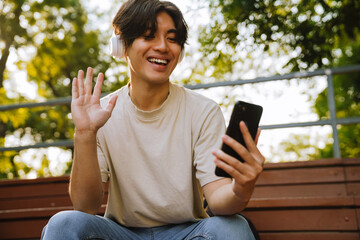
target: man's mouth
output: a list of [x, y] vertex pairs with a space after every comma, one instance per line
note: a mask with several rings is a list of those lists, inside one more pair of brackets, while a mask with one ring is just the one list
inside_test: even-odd
[[160, 65], [164, 65], [164, 66], [168, 64], [169, 62], [169, 60], [154, 58], [148, 58], [147, 60], [151, 63], [159, 64]]

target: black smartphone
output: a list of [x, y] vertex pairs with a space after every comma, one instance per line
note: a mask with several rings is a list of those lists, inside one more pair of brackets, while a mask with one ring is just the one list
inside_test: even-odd
[[[255, 139], [259, 125], [260, 120], [263, 110], [261, 106], [241, 101], [237, 101], [234, 106], [229, 123], [225, 134], [233, 138], [245, 147], [246, 145], [242, 134], [239, 125], [241, 121], [244, 121], [253, 139]], [[244, 162], [244, 160], [230, 147], [223, 142], [221, 150], [230, 155], [236, 158], [240, 161]], [[230, 175], [220, 168], [216, 167], [215, 174], [218, 176], [227, 177], [231, 177]]]

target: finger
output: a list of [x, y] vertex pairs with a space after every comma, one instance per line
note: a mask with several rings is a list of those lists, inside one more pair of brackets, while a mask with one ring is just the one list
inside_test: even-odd
[[214, 150], [212, 153], [214, 156], [225, 164], [230, 166], [240, 172], [244, 173], [245, 169], [244, 168], [244, 163], [220, 150]]
[[116, 104], [118, 96], [116, 95], [114, 95], [109, 101], [107, 106], [106, 108], [107, 112], [108, 110], [111, 114]]
[[241, 144], [234, 139], [229, 136], [225, 135], [222, 139], [224, 143], [225, 144], [231, 147], [236, 153], [240, 155], [245, 162], [250, 164], [253, 165], [257, 162], [259, 162], [253, 157], [259, 158], [259, 156], [262, 156], [259, 151], [255, 151], [257, 152], [255, 154], [250, 152], [249, 151], [246, 147]]
[[77, 80], [78, 90], [79, 96], [84, 95], [84, 85], [83, 80], [84, 72], [81, 70], [78, 71], [78, 76]]
[[90, 67], [87, 68], [85, 83], [85, 94], [90, 95], [91, 95], [92, 89], [92, 81], [93, 69]]
[[94, 89], [93, 95], [96, 99], [100, 99], [101, 93], [103, 82], [104, 75], [101, 73], [99, 73]]
[[245, 123], [244, 122], [240, 122], [240, 128], [244, 138], [248, 152], [250, 152], [252, 156], [248, 158], [247, 162], [248, 161], [250, 163], [255, 161], [260, 164], [263, 165], [265, 159], [258, 148], [256, 144], [260, 134], [260, 130], [259, 128], [256, 136], [254, 141]]
[[241, 121], [239, 125], [241, 131], [247, 148], [250, 152], [253, 152], [257, 150], [257, 148], [253, 138], [252, 137], [245, 123], [246, 122]]
[[226, 164], [225, 162], [217, 158], [214, 161], [215, 165], [223, 170], [227, 173], [233, 178], [240, 179], [238, 178], [243, 178], [243, 174], [230, 165]]
[[226, 135], [222, 137], [222, 142], [230, 147], [240, 156], [246, 161], [247, 157], [248, 159], [247, 155], [249, 155], [249, 151], [247, 150], [246, 146], [243, 145], [236, 140], [231, 137], [227, 135]]
[[261, 129], [259, 128], [258, 127], [257, 133], [255, 139], [255, 141], [254, 139], [256, 146], [258, 143], [259, 137], [261, 133]]
[[72, 84], [72, 100], [74, 100], [79, 97], [78, 86], [77, 82], [77, 78], [74, 78]]
[[[257, 160], [252, 157], [249, 153], [247, 155], [251, 157], [245, 161], [245, 163], [240, 162], [238, 159], [234, 158], [220, 150], [215, 150], [211, 153], [216, 157], [215, 162], [215, 164], [221, 168], [229, 174], [234, 178], [238, 179], [239, 177], [251, 179], [255, 178], [262, 172], [263, 168], [262, 169], [262, 164], [258, 163], [262, 160]], [[250, 164], [246, 164], [250, 162], [252, 163]], [[216, 161], [219, 160], [220, 162]]]

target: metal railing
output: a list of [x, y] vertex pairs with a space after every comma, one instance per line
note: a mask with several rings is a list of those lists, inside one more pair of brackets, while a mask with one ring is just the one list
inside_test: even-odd
[[[260, 129], [275, 129], [286, 128], [329, 125], [332, 127], [333, 139], [333, 153], [336, 158], [341, 157], [340, 147], [338, 135], [337, 125], [346, 124], [353, 124], [360, 123], [360, 116], [344, 118], [336, 118], [336, 110], [334, 89], [333, 82], [333, 75], [353, 73], [354, 72], [360, 72], [360, 65], [354, 65], [352, 66], [340, 67], [336, 68], [312, 71], [313, 72], [298, 72], [282, 75], [277, 75], [269, 77], [263, 77], [247, 80], [228, 81], [193, 85], [185, 85], [184, 87], [195, 90], [198, 89], [206, 89], [218, 87], [233, 86], [242, 85], [252, 83], [259, 83], [273, 81], [306, 78], [318, 76], [327, 76], [328, 102], [328, 106], [330, 114], [330, 119], [308, 122], [303, 122], [282, 124], [266, 125], [261, 125]], [[71, 103], [71, 97], [67, 97], [46, 101], [47, 102], [29, 103], [24, 103], [8, 105], [0, 105], [0, 111], [5, 111], [23, 108], [28, 108], [46, 106], [65, 105]], [[18, 151], [26, 149], [35, 148], [58, 147], [73, 147], [73, 140], [59, 140], [52, 142], [43, 142], [32, 145], [12, 147], [0, 147], [0, 152], [11, 151]]]

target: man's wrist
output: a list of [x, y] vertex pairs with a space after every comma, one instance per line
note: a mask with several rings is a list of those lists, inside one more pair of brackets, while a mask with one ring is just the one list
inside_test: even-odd
[[75, 129], [75, 131], [74, 136], [75, 140], [81, 140], [79, 139], [87, 140], [91, 140], [96, 139], [97, 131], [89, 130], [81, 130]]

